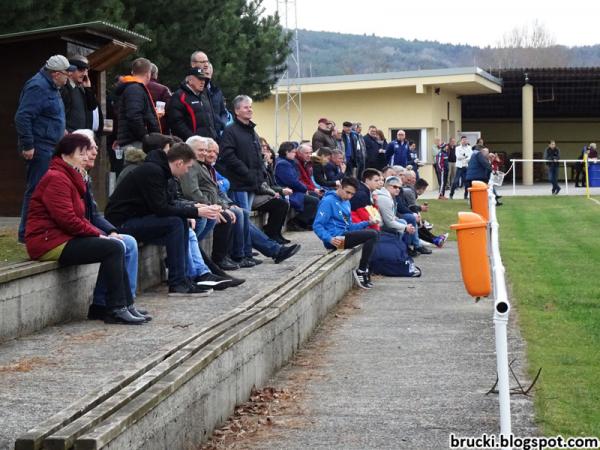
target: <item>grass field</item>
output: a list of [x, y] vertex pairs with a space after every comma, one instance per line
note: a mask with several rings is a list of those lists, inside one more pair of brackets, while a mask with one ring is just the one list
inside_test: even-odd
[[[498, 208], [502, 257], [507, 270], [512, 302], [518, 313], [520, 326], [527, 343], [530, 372], [532, 376], [539, 367], [543, 368], [535, 393], [536, 418], [544, 435], [572, 435], [600, 436], [600, 205], [581, 197], [526, 197], [504, 198], [504, 206]], [[468, 210], [462, 202], [429, 201], [433, 211], [427, 215], [439, 231], [445, 228], [445, 224], [456, 222], [456, 211]]]
[[0, 228], [0, 265], [3, 265], [28, 259], [28, 256], [25, 249], [25, 246], [17, 243], [17, 232], [16, 228]]

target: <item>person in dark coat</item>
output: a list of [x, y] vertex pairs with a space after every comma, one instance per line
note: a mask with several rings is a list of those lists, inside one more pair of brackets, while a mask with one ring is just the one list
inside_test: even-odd
[[364, 138], [366, 154], [366, 168], [372, 168], [380, 170], [387, 164], [385, 153], [385, 141], [382, 142], [379, 137], [377, 128], [373, 125], [368, 128], [368, 134]]
[[468, 187], [470, 187], [473, 181], [481, 181], [487, 184], [489, 181], [490, 175], [492, 171], [491, 164], [488, 158], [489, 152], [489, 148], [484, 147], [477, 151], [472, 152], [471, 157], [469, 160], [466, 173], [466, 182], [465, 191], [468, 191]]
[[188, 70], [186, 78], [181, 84], [179, 89], [175, 91], [167, 108], [167, 121], [172, 133], [185, 141], [195, 135], [217, 139], [217, 132], [215, 128], [213, 114], [208, 100], [202, 95], [205, 89], [207, 79], [205, 73], [199, 68], [192, 68]]
[[102, 133], [103, 127], [103, 115], [93, 90], [91, 86], [91, 82], [88, 74], [89, 64], [88, 59], [81, 55], [77, 55], [69, 58], [69, 63], [77, 69], [69, 74], [69, 80], [61, 90], [61, 95], [65, 109], [66, 125], [67, 131], [72, 132], [78, 129], [88, 129], [93, 130], [99, 137]]
[[290, 204], [298, 213], [292, 220], [292, 226], [297, 226], [302, 229], [310, 229], [314, 220], [319, 201], [316, 197], [307, 194], [308, 190], [306, 186], [301, 183], [299, 171], [296, 162], [296, 149], [293, 143], [288, 141], [281, 144], [278, 153], [279, 156], [276, 161], [275, 170], [276, 181], [278, 185], [292, 189], [293, 193], [289, 197]]
[[[200, 51], [196, 51], [191, 55], [190, 62], [192, 68], [200, 68], [205, 74], [207, 78], [207, 82], [203, 94], [203, 98], [207, 100], [213, 116], [213, 121], [217, 134], [218, 138], [220, 138], [230, 118], [230, 114], [227, 110], [223, 93], [221, 89], [214, 83], [213, 78], [214, 70], [206, 53]], [[217, 139], [219, 143], [221, 142]]]
[[194, 286], [186, 276], [186, 261], [188, 250], [188, 230], [187, 219], [202, 217], [216, 219], [219, 211], [210, 207], [198, 205], [180, 206], [169, 204], [168, 181], [174, 176], [181, 177], [187, 172], [195, 159], [194, 151], [185, 144], [179, 143], [170, 148], [168, 154], [161, 150], [151, 151], [144, 162], [124, 178], [112, 194], [106, 208], [106, 218], [118, 228], [120, 232], [134, 236], [138, 241], [165, 245], [167, 252], [169, 295], [202, 295], [211, 291]]
[[153, 132], [161, 132], [158, 115], [157, 115], [152, 97], [147, 87], [151, 77], [151, 62], [144, 58], [138, 58], [132, 62], [132, 75], [122, 77], [114, 93], [119, 97], [117, 106], [118, 112], [117, 144], [121, 147], [132, 145], [141, 149], [144, 136]]
[[552, 185], [552, 195], [558, 194], [561, 189], [558, 183], [558, 174], [560, 155], [560, 149], [556, 145], [555, 141], [551, 140], [548, 147], [544, 150], [544, 159], [547, 161], [546, 164], [548, 168], [548, 176], [549, 180]]
[[332, 135], [333, 127], [333, 122], [325, 118], [320, 118], [318, 122], [318, 128], [315, 132], [312, 137], [312, 148], [314, 152], [318, 151], [322, 147], [327, 147], [331, 149], [336, 148], [337, 145], [336, 140]]
[[18, 231], [18, 240], [23, 243], [25, 239], [25, 232], [29, 201], [39, 181], [48, 169], [54, 147], [65, 133], [65, 120], [64, 107], [59, 90], [68, 82], [69, 73], [76, 70], [63, 55], [55, 55], [48, 59], [40, 71], [26, 82], [20, 95], [18, 108], [15, 114], [15, 129], [18, 139], [18, 149], [21, 155], [26, 162], [26, 184], [21, 213], [21, 219]]
[[[172, 96], [172, 93], [168, 87], [158, 82], [158, 68], [155, 64], [151, 64], [151, 79], [147, 86], [148, 90], [151, 94], [154, 105], [156, 108], [156, 102], [163, 102], [164, 106], [168, 104]], [[163, 115], [157, 110], [160, 120], [159, 120], [162, 132], [166, 134], [168, 131], [168, 126], [166, 118], [163, 110]]]
[[332, 150], [327, 147], [321, 147], [312, 158], [313, 174], [314, 181], [321, 189], [326, 190], [336, 189], [340, 184], [341, 177], [338, 179], [328, 179], [325, 167], [331, 162]]
[[406, 167], [408, 161], [409, 153], [409, 143], [406, 139], [406, 135], [404, 130], [398, 130], [396, 140], [389, 143], [386, 149], [385, 156], [387, 161], [390, 166], [399, 165], [403, 167]]
[[251, 120], [253, 115], [252, 104], [252, 99], [245, 95], [239, 95], [233, 101], [235, 116], [234, 122], [226, 128], [221, 138], [221, 151], [215, 168], [230, 181], [230, 197], [240, 207], [250, 212], [253, 198], [265, 179], [265, 168], [263, 163], [259, 137], [255, 130], [255, 125]]

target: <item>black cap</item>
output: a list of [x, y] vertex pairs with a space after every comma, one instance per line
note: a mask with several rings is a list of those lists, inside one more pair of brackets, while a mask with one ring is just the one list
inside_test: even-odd
[[187, 73], [188, 76], [192, 75], [201, 80], [208, 80], [208, 78], [204, 72], [201, 68], [193, 67], [195, 68], [190, 68]]
[[343, 124], [344, 127], [352, 127], [352, 123], [348, 121], [344, 121]]
[[78, 59], [69, 59], [69, 63], [73, 66], [80, 70], [89, 69], [89, 63], [86, 62]]

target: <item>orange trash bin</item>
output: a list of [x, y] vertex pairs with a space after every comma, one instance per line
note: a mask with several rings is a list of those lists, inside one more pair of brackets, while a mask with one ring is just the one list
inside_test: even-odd
[[463, 282], [468, 293], [474, 297], [484, 297], [489, 295], [492, 289], [490, 265], [488, 255], [487, 234], [487, 223], [480, 215], [473, 212], [458, 212], [458, 224], [451, 225], [451, 229], [456, 230], [457, 236], [458, 246]]
[[486, 183], [479, 181], [473, 181], [471, 185], [468, 189], [470, 193], [471, 197], [471, 207], [472, 211], [478, 214], [485, 219], [487, 223], [489, 220], [489, 214], [488, 191], [487, 193], [488, 186]]

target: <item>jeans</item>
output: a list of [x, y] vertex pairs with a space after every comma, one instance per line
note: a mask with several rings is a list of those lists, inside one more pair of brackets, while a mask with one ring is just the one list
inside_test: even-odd
[[458, 187], [461, 181], [465, 188], [464, 195], [465, 200], [468, 196], [468, 192], [466, 184], [466, 173], [467, 167], [462, 167], [460, 168], [456, 168], [456, 174], [453, 181], [450, 192], [450, 197], [453, 197], [455, 191]]
[[409, 224], [413, 225], [415, 229], [415, 233], [411, 234], [405, 231], [404, 233], [404, 242], [408, 245], [413, 245], [414, 249], [420, 247], [420, 242], [417, 230], [419, 229], [417, 224], [416, 217], [411, 213], [401, 214], [400, 218]]
[[67, 242], [58, 260], [60, 264], [65, 266], [83, 264], [100, 263], [98, 278], [103, 280], [106, 284], [106, 307], [112, 309], [127, 306], [133, 304], [127, 273], [124, 266], [124, 259], [125, 249], [122, 243], [115, 239], [108, 239], [96, 237], [84, 237], [82, 238], [74, 238]]
[[[125, 250], [124, 261], [124, 266], [127, 273], [132, 299], [135, 299], [137, 286], [138, 262], [138, 250], [137, 241], [130, 235], [122, 234], [122, 240], [112, 238], [123, 245]], [[107, 288], [106, 281], [100, 272], [93, 294], [93, 303], [100, 306], [106, 306]]]
[[[237, 209], [233, 209], [236, 215], [236, 224], [234, 224], [233, 238], [232, 257], [235, 259], [240, 260], [245, 257], [251, 257], [251, 252], [252, 244], [249, 223], [249, 215], [255, 194], [251, 192], [239, 191], [230, 191], [230, 198], [244, 211], [244, 215]], [[250, 249], [249, 256], [247, 249]]]
[[47, 172], [52, 155], [52, 150], [45, 151], [35, 148], [34, 157], [30, 160], [26, 161], [26, 187], [22, 204], [20, 224], [18, 230], [18, 239], [20, 242], [24, 242], [27, 217], [30, 199], [37, 185], [45, 173]]
[[196, 221], [196, 226], [195, 231], [197, 238], [198, 242], [200, 242], [211, 232], [212, 232], [217, 222], [213, 219], [199, 218]]
[[254, 248], [265, 256], [275, 258], [279, 252], [282, 246], [267, 236], [258, 228], [254, 224], [250, 222], [249, 225], [251, 237], [251, 242], [249, 246], [245, 245], [246, 256], [251, 257], [252, 255], [252, 248]]
[[159, 217], [155, 215], [131, 218], [123, 223], [119, 228], [119, 232], [129, 234], [135, 237], [138, 241], [151, 244], [164, 245], [167, 251], [168, 281], [169, 286], [173, 287], [178, 285], [187, 284], [186, 277], [186, 269], [189, 239], [187, 221], [185, 218], [175, 216]]
[[204, 262], [204, 261], [199, 248], [198, 239], [195, 232], [190, 228], [188, 232], [189, 239], [188, 248], [186, 272], [187, 277], [192, 278], [211, 272], [210, 271]]
[[268, 219], [267, 224], [262, 228], [265, 234], [270, 237], [276, 237], [281, 235], [283, 226], [289, 209], [289, 205], [283, 198], [272, 198], [256, 209], [259, 213], [268, 213]]
[[308, 194], [304, 195], [304, 206], [303, 211], [299, 212], [293, 219], [303, 228], [308, 229], [312, 226], [315, 218], [319, 203], [319, 199], [318, 198]]
[[[232, 209], [236, 215], [236, 222], [233, 226], [233, 239], [232, 258], [236, 260], [252, 257], [252, 249], [254, 248], [267, 257], [275, 257], [281, 249], [281, 245], [269, 238], [251, 222], [248, 211], [237, 208]], [[248, 237], [245, 234], [247, 229]]]
[[557, 166], [549, 166], [548, 169], [548, 176], [549, 180], [552, 185], [552, 191], [554, 192], [559, 190], [560, 188], [557, 181], [558, 177], [558, 171], [559, 167]]

